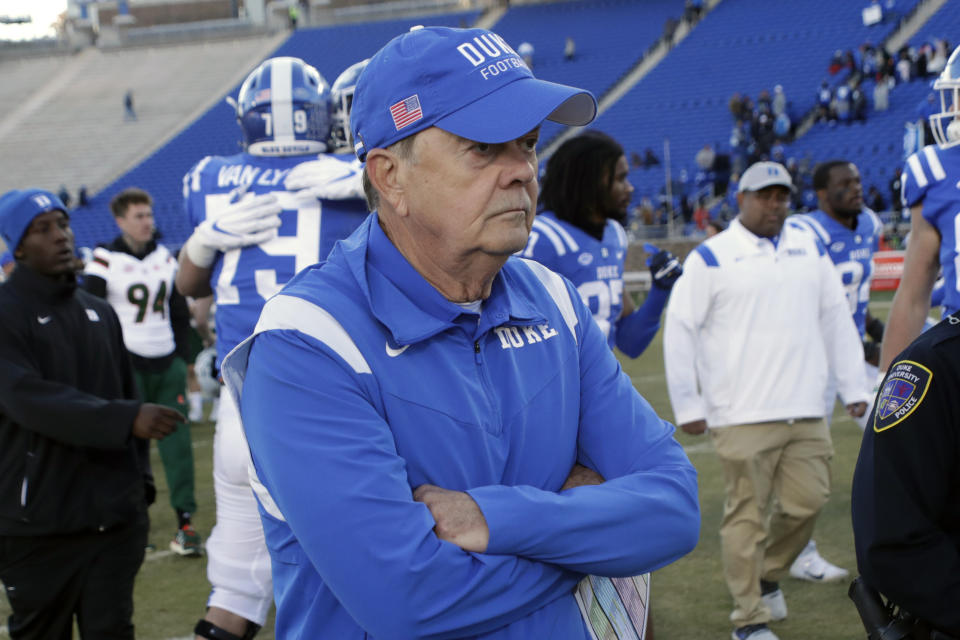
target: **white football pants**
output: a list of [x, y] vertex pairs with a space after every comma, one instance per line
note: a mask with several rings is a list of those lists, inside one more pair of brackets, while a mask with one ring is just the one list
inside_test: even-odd
[[214, 484], [216, 503], [216, 523], [206, 543], [208, 559], [207, 573], [212, 589], [207, 605], [227, 610], [262, 626], [273, 601], [271, 567], [256, 500], [248, 480], [249, 450], [242, 428], [238, 408], [228, 391], [223, 386], [220, 396], [219, 410], [214, 440]]

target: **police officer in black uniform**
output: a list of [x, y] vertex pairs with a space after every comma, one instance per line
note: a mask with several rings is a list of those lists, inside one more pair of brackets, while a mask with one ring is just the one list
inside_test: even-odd
[[863, 440], [853, 480], [852, 511], [858, 567], [865, 582], [919, 621], [911, 638], [960, 638], [960, 315], [949, 316], [914, 342], [893, 362], [878, 392], [878, 397]]

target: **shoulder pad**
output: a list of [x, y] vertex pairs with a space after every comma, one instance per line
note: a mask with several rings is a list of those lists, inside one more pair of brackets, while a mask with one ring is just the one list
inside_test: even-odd
[[622, 224], [618, 221], [611, 218], [607, 221], [612, 226], [616, 233], [620, 246], [625, 247], [627, 246], [628, 242], [625, 229]]
[[935, 346], [953, 339], [960, 337], [960, 311], [954, 314], [946, 316], [938, 323], [918, 339], [918, 342], [925, 338], [930, 341], [931, 345]]
[[908, 206], [912, 206], [921, 200], [929, 187], [936, 183], [946, 179], [947, 175], [940, 159], [937, 145], [928, 145], [921, 150], [910, 155], [907, 159], [902, 179], [903, 201]]
[[200, 191], [202, 188], [202, 176], [208, 164], [217, 157], [214, 156], [206, 156], [196, 164], [184, 175], [183, 182], [183, 194], [186, 199], [190, 191]]
[[105, 266], [107, 266], [112, 256], [112, 252], [107, 246], [102, 245], [95, 247], [92, 253], [94, 259], [100, 262]]
[[579, 245], [561, 221], [545, 216], [539, 215], [534, 218], [533, 226], [544, 236], [538, 244], [539, 245], [545, 238], [553, 248], [556, 255], [561, 256], [567, 253], [575, 253], [581, 250]]

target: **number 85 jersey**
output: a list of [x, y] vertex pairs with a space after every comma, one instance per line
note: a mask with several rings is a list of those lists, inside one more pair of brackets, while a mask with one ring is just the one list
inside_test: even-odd
[[616, 344], [617, 323], [623, 308], [623, 268], [628, 244], [625, 231], [618, 222], [608, 219], [604, 228], [603, 237], [599, 240], [573, 224], [557, 218], [552, 211], [543, 211], [534, 220], [526, 249], [520, 254], [526, 258], [531, 258], [567, 278], [575, 285], [582, 299], [606, 337], [611, 348]]
[[336, 241], [350, 235], [367, 215], [366, 203], [361, 199], [323, 200], [284, 189], [284, 180], [292, 169], [301, 163], [316, 159], [314, 155], [266, 157], [242, 153], [231, 157], [209, 156], [200, 161], [184, 178], [183, 188], [186, 212], [193, 228], [208, 218], [215, 219], [240, 194], [274, 194], [283, 208], [278, 236], [264, 243], [220, 253], [213, 265], [210, 285], [216, 297], [217, 365], [232, 348], [252, 333], [265, 301], [275, 294], [299, 271], [326, 258]]

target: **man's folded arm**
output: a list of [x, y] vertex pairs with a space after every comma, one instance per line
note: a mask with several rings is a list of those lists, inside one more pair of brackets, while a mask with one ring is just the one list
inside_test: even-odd
[[491, 534], [487, 554], [506, 553], [555, 564], [580, 572], [611, 576], [637, 575], [664, 566], [691, 551], [699, 537], [699, 512], [696, 471], [673, 435], [673, 427], [657, 416], [650, 405], [635, 391], [585, 307], [575, 303], [580, 322], [580, 429], [578, 439], [578, 462], [602, 475], [607, 480], [601, 485], [579, 487], [555, 493], [528, 486], [489, 486], [468, 490], [483, 512]]

